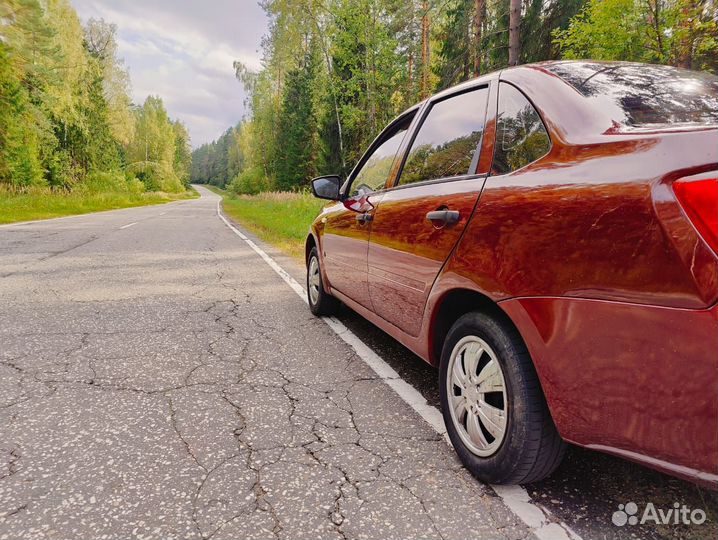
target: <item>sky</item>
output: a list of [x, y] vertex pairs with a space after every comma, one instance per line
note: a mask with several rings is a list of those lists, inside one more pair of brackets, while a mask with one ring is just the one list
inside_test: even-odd
[[267, 29], [268, 20], [256, 0], [70, 0], [84, 24], [89, 18], [100, 18], [117, 25], [118, 55], [129, 69], [132, 85], [132, 100], [140, 105], [148, 95], [160, 95], [171, 117], [182, 120], [188, 127], [194, 148], [215, 139], [244, 116], [245, 92], [234, 74], [233, 61], [239, 60], [255, 70], [260, 67], [260, 42]]

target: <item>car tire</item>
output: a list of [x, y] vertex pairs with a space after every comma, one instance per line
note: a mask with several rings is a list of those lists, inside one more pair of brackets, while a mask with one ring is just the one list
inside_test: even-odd
[[509, 322], [483, 313], [474, 312], [461, 316], [450, 329], [443, 345], [440, 369], [440, 394], [443, 416], [450, 439], [462, 462], [473, 475], [482, 481], [494, 484], [518, 484], [536, 482], [550, 475], [560, 463], [566, 447], [553, 422], [530, 356], [520, 336]]
[[324, 316], [333, 315], [337, 310], [339, 306], [339, 301], [327, 293], [324, 288], [321, 274], [321, 270], [317, 248], [313, 247], [307, 259], [307, 276], [306, 280], [307, 290], [307, 298], [310, 310], [315, 316]]

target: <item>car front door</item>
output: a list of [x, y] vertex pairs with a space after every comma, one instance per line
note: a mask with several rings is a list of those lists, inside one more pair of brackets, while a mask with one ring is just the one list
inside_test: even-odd
[[371, 302], [376, 313], [410, 335], [417, 336], [420, 330], [423, 312], [434, 280], [457, 242], [478, 200], [486, 175], [477, 173], [488, 104], [491, 99], [488, 84], [433, 101], [423, 110], [421, 123], [412, 142], [399, 176], [393, 187], [385, 192], [381, 203], [374, 212], [368, 250], [368, 277]]
[[399, 149], [414, 117], [415, 111], [411, 111], [394, 121], [376, 140], [358, 164], [345, 186], [345, 199], [337, 204], [323, 217], [322, 245], [325, 271], [330, 287], [371, 310], [368, 287], [367, 270], [367, 247], [373, 212], [381, 199], [388, 179], [397, 166], [395, 160]]

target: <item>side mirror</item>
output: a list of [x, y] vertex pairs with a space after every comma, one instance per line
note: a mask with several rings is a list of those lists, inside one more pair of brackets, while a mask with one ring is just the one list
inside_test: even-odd
[[340, 190], [342, 183], [341, 178], [336, 175], [329, 175], [316, 178], [311, 181], [311, 185], [314, 196], [321, 199], [326, 199], [334, 201], [337, 201], [341, 199]]

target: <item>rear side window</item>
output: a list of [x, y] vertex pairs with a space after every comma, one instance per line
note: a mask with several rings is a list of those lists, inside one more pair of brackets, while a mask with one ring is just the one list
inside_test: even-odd
[[487, 87], [471, 91], [447, 98], [432, 105], [413, 142], [401, 174], [399, 185], [469, 174], [472, 163], [483, 134], [488, 92]]
[[701, 126], [718, 124], [718, 79], [715, 75], [666, 66], [621, 63], [611, 64], [591, 62], [570, 62], [551, 65], [546, 69], [562, 78], [579, 92], [594, 103], [596, 107], [608, 112], [613, 120], [624, 126], [642, 128], [660, 127]]
[[550, 141], [546, 129], [534, 107], [520, 91], [510, 84], [501, 83], [499, 87], [499, 97], [495, 151], [492, 168], [492, 174], [505, 174], [521, 168], [545, 155], [550, 149]]

